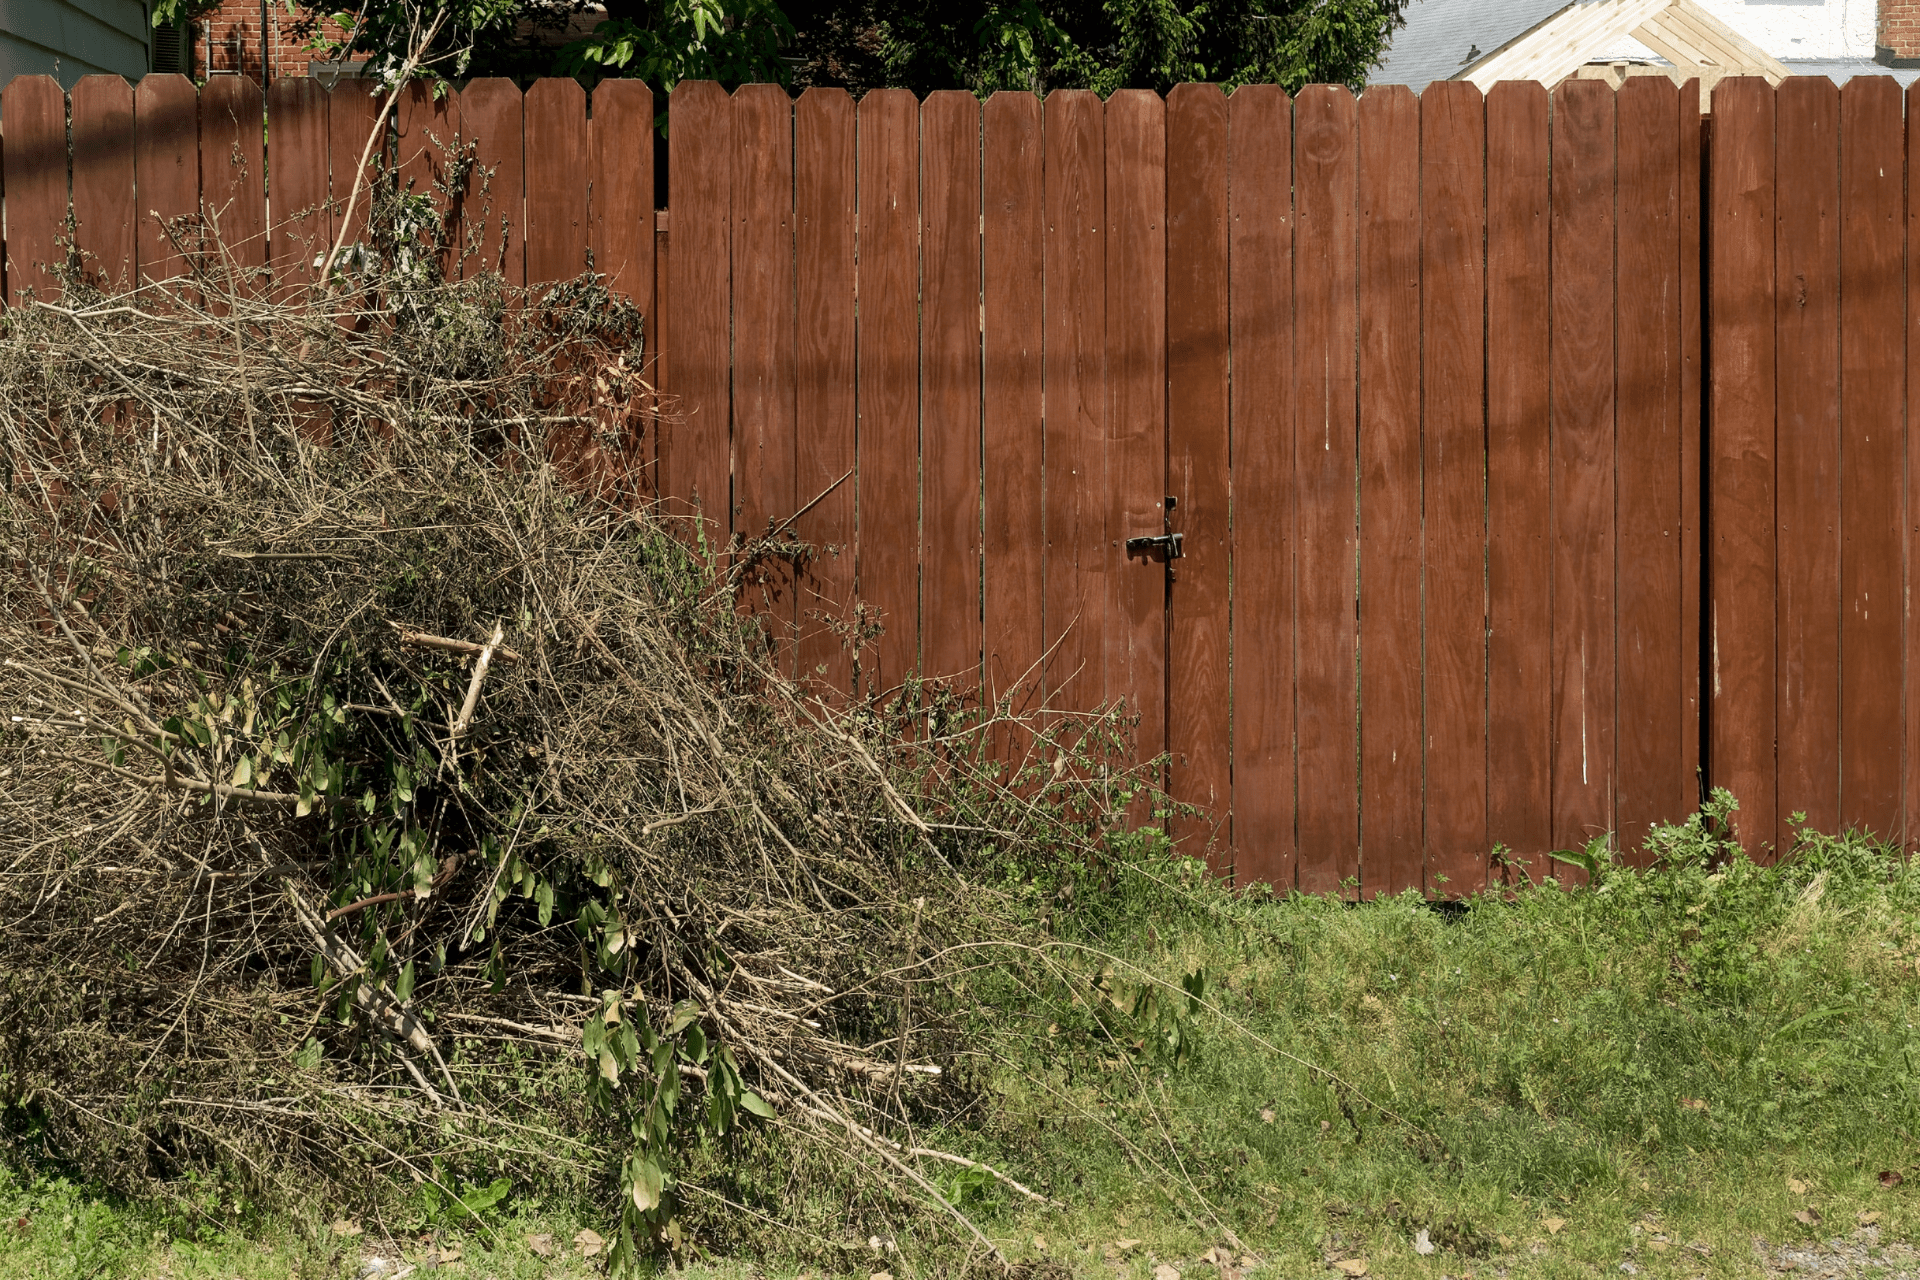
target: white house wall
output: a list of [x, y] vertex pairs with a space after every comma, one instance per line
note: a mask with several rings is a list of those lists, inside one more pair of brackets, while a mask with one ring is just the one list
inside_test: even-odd
[[[1870, 58], [1874, 55], [1876, 0], [1694, 0], [1698, 4], [1778, 60]], [[1593, 54], [1594, 60], [1652, 57], [1651, 51], [1630, 37], [1624, 37], [1614, 45]]]

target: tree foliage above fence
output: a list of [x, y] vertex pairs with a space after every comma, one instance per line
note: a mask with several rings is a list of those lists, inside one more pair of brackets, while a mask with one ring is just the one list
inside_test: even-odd
[[[605, 19], [583, 34], [573, 0], [446, 0], [434, 66], [446, 76], [571, 74], [589, 83], [607, 76], [640, 78], [665, 91], [683, 79], [715, 79], [729, 85], [771, 81], [795, 87], [909, 88], [921, 96], [940, 89], [1005, 90], [1093, 89], [1104, 97], [1121, 88], [1167, 89], [1179, 82], [1278, 83], [1292, 91], [1309, 82], [1361, 84], [1382, 54], [1407, 0], [997, 0], [986, 5], [942, 0], [741, 0], [611, 0]], [[400, 66], [412, 35], [432, 20], [411, 0], [370, 0], [341, 18], [346, 40], [330, 52], [372, 56], [377, 65]], [[164, 0], [156, 12], [183, 11], [197, 0]], [[306, 34], [318, 34], [317, 8], [306, 13]]]

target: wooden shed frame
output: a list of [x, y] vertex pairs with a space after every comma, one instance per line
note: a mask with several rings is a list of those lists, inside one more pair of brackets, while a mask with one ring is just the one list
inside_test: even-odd
[[1503, 80], [1532, 80], [1552, 85], [1577, 74], [1598, 56], [1617, 48], [1622, 37], [1630, 36], [1673, 65], [1633, 69], [1638, 72], [1671, 74], [1678, 79], [1700, 78], [1703, 91], [1726, 75], [1759, 75], [1775, 84], [1792, 74], [1787, 67], [1692, 0], [1594, 0], [1570, 5], [1486, 55], [1451, 78], [1473, 82], [1484, 91]]

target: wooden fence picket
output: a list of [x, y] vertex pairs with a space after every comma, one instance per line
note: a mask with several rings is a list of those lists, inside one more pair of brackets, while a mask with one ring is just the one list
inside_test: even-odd
[[1903, 108], [1896, 82], [1885, 77], [1858, 77], [1840, 90], [1839, 277], [1840, 456], [1839, 461], [1839, 826], [1892, 834], [1913, 824], [1903, 813], [1901, 776], [1904, 715], [1900, 697], [1906, 581], [1899, 549], [1907, 522], [1905, 451], [1904, 387], [1899, 376], [1907, 318], [1903, 282]]
[[[1015, 698], [1018, 709], [1025, 712], [1039, 686], [1039, 668], [1044, 647], [1043, 604], [1044, 490], [1033, 479], [1043, 473], [1043, 292], [1032, 285], [1042, 278], [1045, 210], [1043, 108], [1034, 95], [1004, 92], [991, 95], [983, 110], [983, 495], [984, 499], [983, 644], [987, 696], [992, 699]], [[1007, 743], [1008, 758], [1018, 759], [1016, 744]]]
[[1231, 614], [1233, 807], [1232, 836], [1237, 880], [1289, 889], [1296, 884], [1294, 716], [1296, 494], [1293, 398], [1295, 391], [1292, 106], [1278, 86], [1247, 86], [1229, 97], [1230, 337], [1234, 361], [1231, 390], [1233, 597]]
[[1295, 556], [1297, 627], [1296, 704], [1298, 887], [1308, 893], [1332, 893], [1359, 876], [1360, 815], [1356, 763], [1354, 490], [1355, 486], [1356, 200], [1355, 102], [1344, 88], [1308, 85], [1294, 101], [1295, 251], [1295, 445], [1299, 540]]
[[922, 669], [926, 676], [970, 694], [979, 688], [981, 663], [980, 561], [981, 547], [981, 110], [979, 100], [964, 90], [932, 93], [921, 106], [923, 232], [921, 252], [922, 313], [920, 322], [922, 526]]
[[894, 691], [918, 673], [920, 652], [919, 603], [919, 318], [920, 256], [919, 107], [910, 91], [878, 89], [864, 96], [857, 105], [858, 261], [858, 446], [856, 499], [858, 515], [857, 588], [861, 599], [876, 609], [883, 634], [861, 654], [862, 680], [868, 692]]
[[268, 87], [266, 102], [269, 126], [269, 266], [284, 297], [319, 278], [315, 260], [324, 258], [331, 246], [333, 224], [329, 202], [329, 94], [318, 80], [304, 77], [281, 77]]
[[[1169, 261], [1170, 181], [1168, 166], [1171, 106], [1147, 90], [1114, 93], [1106, 105], [1104, 166], [1108, 230], [1104, 268], [1106, 303], [1105, 376], [1108, 465], [1104, 518], [1107, 527], [1105, 625], [1096, 637], [1102, 687], [1127, 700], [1129, 713], [1139, 716], [1135, 737], [1141, 757], [1155, 757], [1166, 748], [1170, 714], [1179, 705], [1168, 697], [1169, 569], [1163, 552], [1127, 552], [1126, 538], [1159, 535], [1172, 526], [1162, 504], [1169, 493], [1169, 416], [1178, 416], [1180, 387], [1169, 382], [1169, 332], [1189, 298], [1170, 299], [1169, 287], [1179, 276], [1179, 265]], [[1207, 847], [1211, 821], [1175, 833], [1197, 853]], [[1182, 786], [1187, 779], [1176, 758], [1175, 777]], [[1217, 303], [1225, 305], [1224, 281], [1218, 281]]]
[[[1215, 85], [1177, 86], [1168, 96], [1164, 177], [1166, 237], [1167, 495], [1176, 500], [1169, 527], [1183, 534], [1183, 558], [1174, 562], [1165, 594], [1167, 645], [1165, 678], [1169, 793], [1175, 800], [1199, 806], [1201, 818], [1173, 820], [1171, 831], [1186, 852], [1204, 856], [1222, 875], [1233, 871], [1233, 781], [1230, 732], [1229, 639], [1231, 545], [1229, 164], [1230, 124], [1228, 97]], [[1141, 528], [1131, 523], [1114, 535], [1123, 539]], [[1149, 684], [1142, 705], [1157, 691]]]
[[1420, 334], [1420, 101], [1401, 85], [1363, 94], [1358, 105], [1358, 440], [1360, 549], [1358, 642], [1360, 681], [1360, 889], [1368, 897], [1420, 882], [1423, 852], [1424, 732], [1421, 645], [1421, 572], [1424, 537], [1421, 505]]
[[64, 267], [69, 204], [66, 102], [58, 82], [49, 76], [20, 76], [10, 81], [0, 93], [0, 128], [5, 128], [4, 148], [0, 150], [0, 188], [4, 189], [7, 207], [6, 273], [9, 305], [17, 305], [29, 290], [37, 299], [52, 300], [61, 288], [52, 268]]
[[856, 419], [855, 299], [844, 283], [855, 276], [855, 109], [852, 97], [840, 89], [810, 89], [795, 104], [794, 192], [796, 309], [796, 493], [822, 497], [796, 521], [796, 535], [815, 550], [803, 567], [797, 590], [798, 631], [797, 660], [802, 681], [842, 698], [852, 691], [850, 613], [855, 597], [855, 441]]
[[1421, 373], [1423, 429], [1424, 579], [1425, 730], [1423, 741], [1425, 795], [1423, 888], [1439, 896], [1469, 895], [1484, 888], [1487, 869], [1487, 691], [1485, 617], [1486, 480], [1485, 421], [1485, 265], [1481, 249], [1487, 226], [1484, 101], [1478, 90], [1461, 81], [1432, 85], [1421, 97]]
[[82, 277], [95, 287], [108, 290], [129, 287], [135, 280], [134, 94], [132, 88], [119, 76], [95, 75], [81, 78], [71, 92], [72, 186], [75, 249], [80, 253]]

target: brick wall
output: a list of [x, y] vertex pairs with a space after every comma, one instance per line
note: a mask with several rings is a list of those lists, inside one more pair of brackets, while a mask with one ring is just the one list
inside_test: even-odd
[[1879, 0], [1875, 57], [1881, 63], [1894, 66], [1920, 66], [1920, 0]]
[[[304, 29], [309, 17], [304, 9], [296, 16], [289, 16], [284, 0], [269, 0], [264, 9], [265, 26], [263, 43], [263, 8], [258, 0], [224, 0], [198, 22], [194, 59], [196, 74], [241, 72], [262, 83], [285, 76], [304, 76], [317, 56], [308, 46], [311, 38]], [[342, 32], [330, 21], [319, 19], [326, 34], [337, 38]]]

